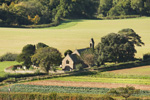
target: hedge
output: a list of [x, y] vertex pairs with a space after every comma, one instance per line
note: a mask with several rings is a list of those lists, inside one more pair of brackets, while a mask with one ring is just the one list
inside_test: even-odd
[[98, 97], [84, 96], [80, 95], [76, 94], [77, 95], [67, 94], [62, 94], [60, 95], [56, 93], [45, 94], [37, 93], [7, 93], [1, 92], [0, 95], [0, 100], [114, 100], [114, 99], [108, 96], [100, 97]]

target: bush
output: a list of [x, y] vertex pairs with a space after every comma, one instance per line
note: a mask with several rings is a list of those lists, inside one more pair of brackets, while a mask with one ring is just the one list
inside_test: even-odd
[[76, 70], [80, 71], [84, 69], [83, 68], [82, 64], [78, 64], [75, 66]]
[[7, 53], [5, 54], [0, 57], [0, 61], [15, 61], [18, 55], [19, 54]]
[[150, 53], [147, 53], [143, 55], [143, 60], [146, 61], [150, 60]]
[[0, 94], [0, 100], [9, 100], [7, 99], [16, 100], [114, 100], [114, 99], [108, 96], [106, 97], [91, 97], [87, 95], [87, 96], [80, 95], [64, 94], [59, 94], [59, 95], [56, 93], [45, 94], [41, 93], [10, 93], [8, 97], [8, 93], [2, 92]]

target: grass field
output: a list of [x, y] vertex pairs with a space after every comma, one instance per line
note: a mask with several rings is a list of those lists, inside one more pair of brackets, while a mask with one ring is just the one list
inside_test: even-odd
[[150, 23], [150, 18], [148, 17], [144, 17], [142, 18], [129, 19], [109, 20], [74, 20], [66, 21], [57, 27], [45, 28], [37, 29], [33, 29], [13, 28], [0, 28], [0, 37], [1, 35], [0, 44], [0, 55], [1, 55], [8, 52], [16, 53], [20, 53], [23, 46], [27, 44], [37, 44], [38, 42], [42, 42], [48, 45], [59, 49], [62, 53], [66, 50], [68, 49], [75, 50], [75, 49], [89, 47], [89, 42], [91, 37], [92, 38], [93, 37], [95, 41], [95, 44], [99, 44], [97, 43], [100, 42], [100, 38], [112, 32], [117, 32], [122, 29], [127, 28], [131, 28], [135, 30], [142, 38], [142, 39], [145, 44], [145, 46], [141, 47], [137, 47], [138, 54], [137, 52], [136, 57], [142, 57], [143, 54], [149, 52], [150, 50], [150, 39], [149, 41], [150, 33], [150, 27], [149, 29]]
[[13, 65], [20, 64], [18, 62], [12, 61], [9, 62], [9, 61], [5, 62], [0, 62], [0, 77], [4, 76], [6, 73], [5, 74], [4, 69]]
[[78, 76], [72, 76], [70, 77], [62, 77], [51, 79], [52, 80], [67, 81], [82, 82], [93, 82], [108, 83], [118, 83], [129, 84], [133, 84], [146, 85], [150, 85], [150, 79], [132, 79], [118, 78], [103, 78], [99, 77], [101, 78], [97, 77], [80, 76], [76, 77]]
[[143, 75], [141, 76], [148, 75], [146, 76], [150, 75], [150, 66], [140, 66], [142, 67], [137, 67], [133, 68], [125, 69], [118, 70], [110, 71], [109, 72], [117, 74], [131, 75]]

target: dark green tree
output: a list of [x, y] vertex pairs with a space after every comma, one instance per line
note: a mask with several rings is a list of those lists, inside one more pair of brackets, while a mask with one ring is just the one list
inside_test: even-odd
[[113, 5], [115, 6], [111, 8], [108, 13], [109, 16], [117, 16], [123, 15], [127, 15], [131, 14], [129, 13], [132, 12], [132, 11], [130, 3], [132, 1], [128, 0], [121, 0], [116, 3], [118, 4]]
[[68, 49], [68, 51], [67, 49], [64, 53], [64, 55], [65, 57], [68, 53], [69, 55], [73, 53], [72, 51]]
[[[101, 38], [101, 43], [98, 44], [95, 49], [95, 56], [97, 65], [102, 64], [104, 64], [104, 62], [116, 62], [114, 63], [120, 62], [124, 62], [134, 60], [134, 56], [136, 52], [135, 45], [140, 46], [144, 44], [141, 40], [141, 37], [132, 30], [130, 29], [122, 29], [124, 30], [118, 32], [121, 34], [112, 33], [108, 34], [108, 35]], [[130, 30], [131, 31], [131, 35], [130, 32], [127, 32]]]
[[47, 73], [49, 73], [49, 70], [53, 68], [54, 69], [53, 67], [60, 64], [62, 59], [61, 57], [61, 53], [56, 49], [51, 47], [44, 47], [46, 48], [41, 48], [37, 50], [35, 54], [33, 55], [31, 59], [32, 63], [38, 66]]
[[127, 28], [128, 29], [123, 29], [118, 32], [119, 33], [123, 35], [131, 42], [135, 45], [137, 46], [141, 46], [144, 45], [144, 42], [142, 42], [141, 38], [133, 29]]
[[98, 9], [98, 13], [100, 14], [104, 14], [102, 15], [107, 16], [107, 13], [112, 7], [113, 0], [100, 0], [100, 4]]
[[17, 61], [19, 62], [23, 62], [23, 65], [27, 67], [28, 68], [32, 65], [31, 58], [31, 57], [35, 52], [35, 46], [31, 44], [27, 44], [29, 45], [24, 46], [22, 50], [22, 52], [19, 56], [18, 54]]
[[[102, 44], [100, 43], [95, 47], [94, 58], [95, 63], [97, 66], [104, 65], [107, 59], [107, 54], [108, 56], [107, 51], [107, 47], [106, 47]], [[105, 51], [105, 49], [106, 49], [106, 50]]]

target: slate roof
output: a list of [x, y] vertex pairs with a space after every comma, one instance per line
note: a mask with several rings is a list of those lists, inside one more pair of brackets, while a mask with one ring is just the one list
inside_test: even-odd
[[72, 54], [68, 56], [70, 56], [70, 58], [75, 62], [73, 63], [81, 62], [82, 61], [80, 57], [76, 54]]
[[78, 52], [81, 56], [82, 52], [84, 52], [85, 50], [89, 50], [91, 48], [85, 48], [83, 49], [77, 49]]

